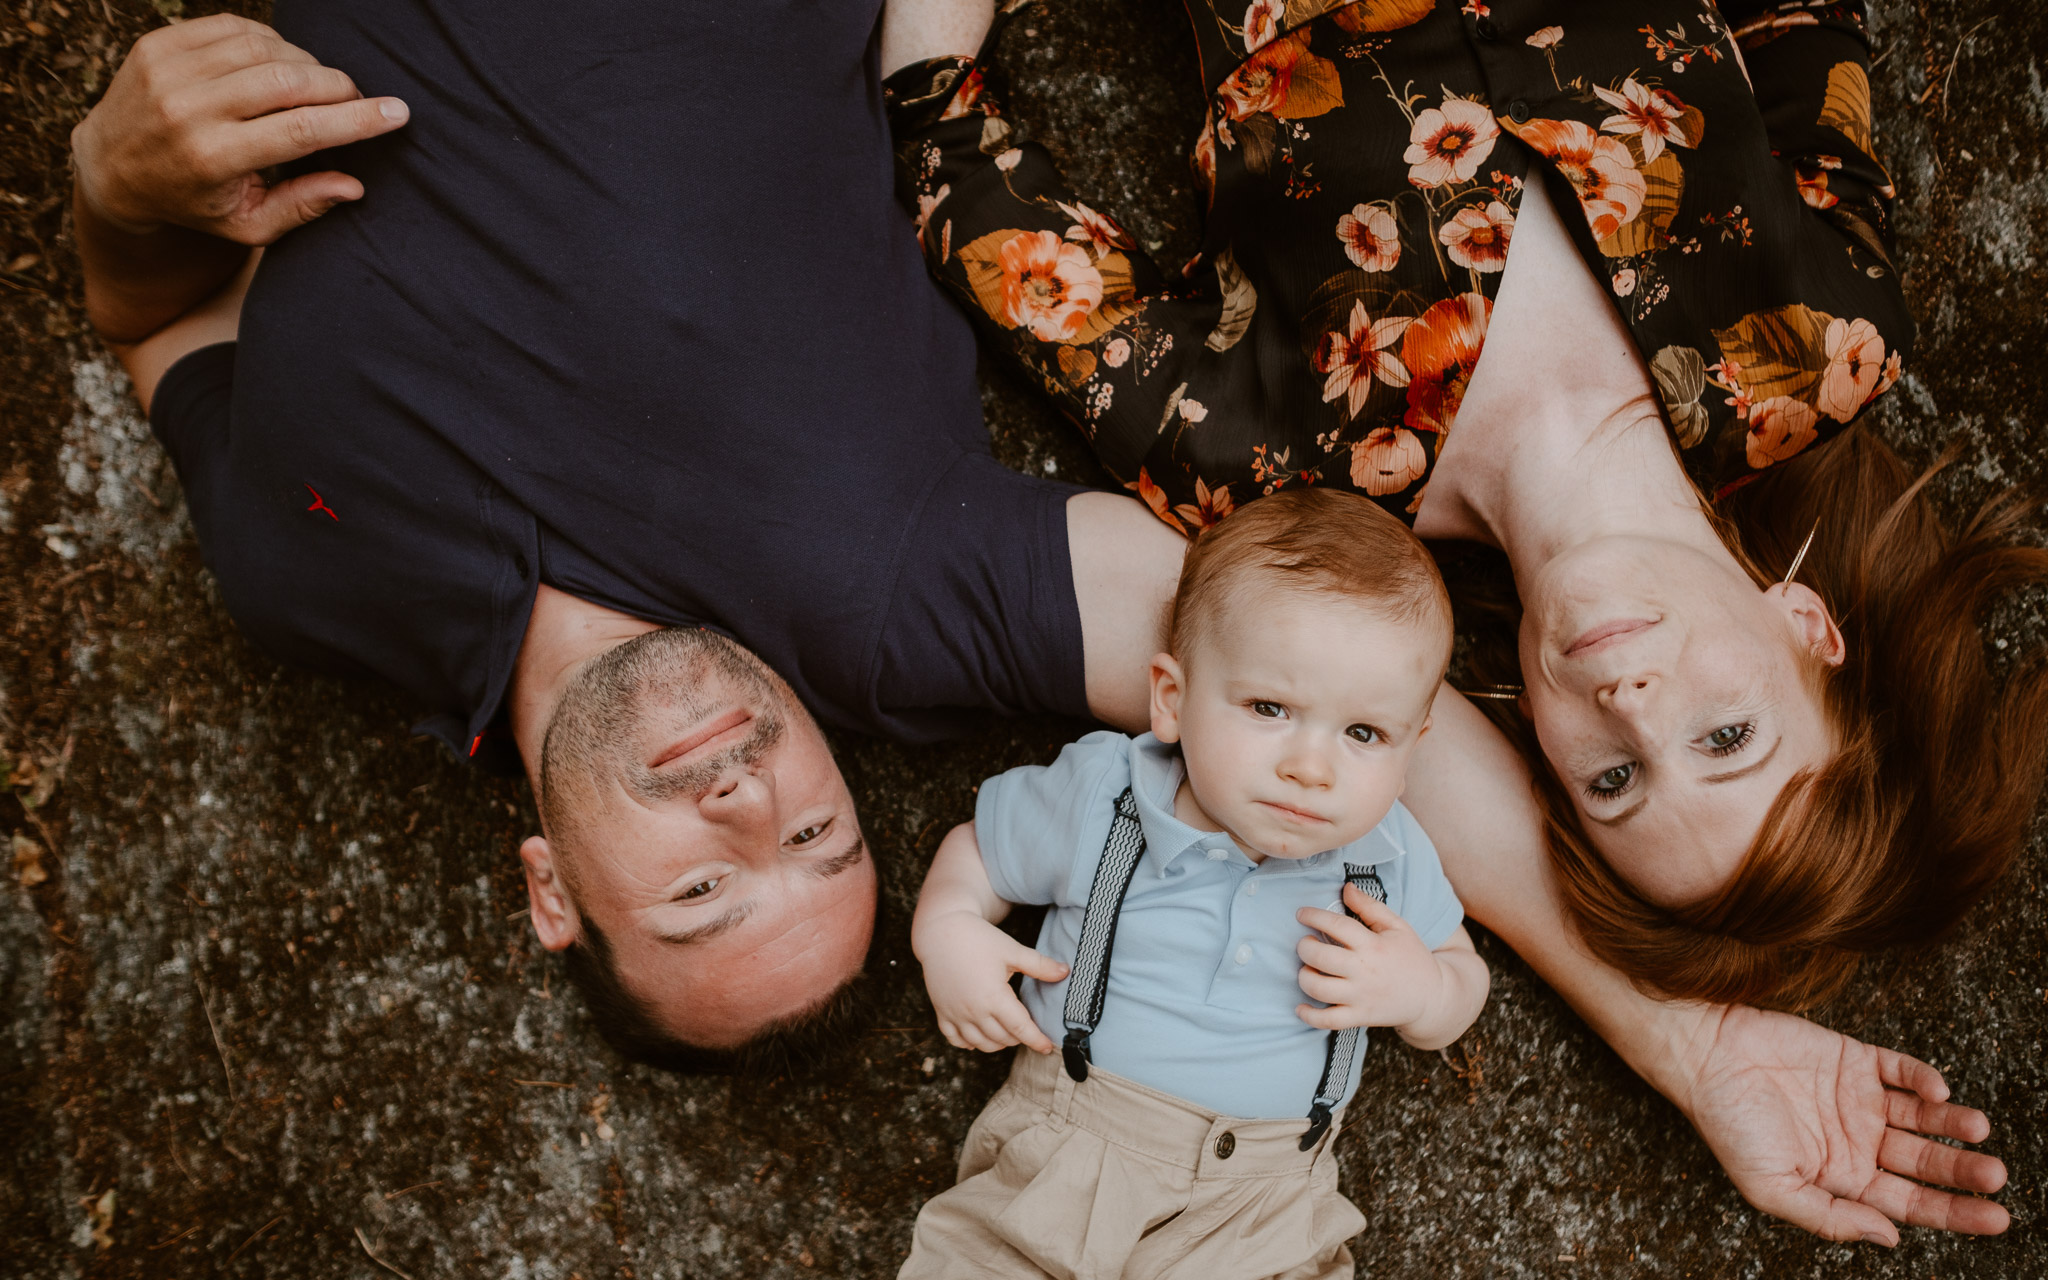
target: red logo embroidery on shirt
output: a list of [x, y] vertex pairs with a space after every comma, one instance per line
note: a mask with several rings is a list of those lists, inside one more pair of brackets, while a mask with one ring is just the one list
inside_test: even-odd
[[338, 523], [339, 518], [332, 508], [327, 505], [319, 493], [309, 484], [303, 485], [315, 500], [306, 510], [310, 512], [323, 512]]

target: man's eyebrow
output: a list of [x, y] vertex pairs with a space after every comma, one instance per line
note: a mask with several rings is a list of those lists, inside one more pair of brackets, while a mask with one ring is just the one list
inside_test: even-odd
[[836, 876], [859, 864], [866, 855], [864, 837], [856, 832], [854, 842], [847, 851], [806, 867], [810, 874], [822, 879]]
[[680, 946], [700, 943], [736, 928], [752, 914], [753, 904], [750, 900], [729, 910], [707, 923], [671, 934], [662, 935], [662, 942]]
[[1709, 784], [1718, 784], [1740, 779], [1761, 770], [1768, 764], [1784, 741], [1782, 734], [1772, 745], [1769, 750], [1753, 762], [1738, 769], [1723, 773], [1705, 776], [1702, 781]]

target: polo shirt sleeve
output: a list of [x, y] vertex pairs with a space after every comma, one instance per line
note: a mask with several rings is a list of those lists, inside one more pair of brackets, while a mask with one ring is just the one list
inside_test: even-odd
[[1065, 747], [1052, 765], [1019, 767], [986, 780], [978, 791], [975, 821], [976, 838], [993, 888], [1003, 900], [1017, 904], [1043, 905], [1058, 902], [1066, 890], [1076, 858], [1085, 848], [1091, 835], [1099, 842], [1105, 823], [1096, 820], [1114, 805], [1116, 795], [1108, 790], [1128, 777], [1129, 737], [1112, 731], [1096, 731]]
[[1431, 839], [1406, 808], [1397, 802], [1382, 826], [1389, 838], [1404, 851], [1404, 855], [1378, 867], [1389, 893], [1389, 904], [1412, 926], [1429, 949], [1434, 950], [1443, 945], [1464, 919], [1463, 907], [1442, 869], [1439, 855]]

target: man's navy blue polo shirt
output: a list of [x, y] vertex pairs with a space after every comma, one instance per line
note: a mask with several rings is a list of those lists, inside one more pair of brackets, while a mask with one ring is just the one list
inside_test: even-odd
[[274, 22], [284, 37], [353, 77], [365, 95], [400, 95], [413, 112], [403, 131], [308, 162], [359, 175], [368, 195], [286, 238], [265, 254], [233, 344], [193, 353], [162, 381], [153, 420], [179, 469], [203, 552], [237, 621], [263, 649], [297, 664], [394, 680], [431, 709], [430, 730], [472, 755], [500, 710], [538, 582], [663, 625], [711, 625], [755, 650], [826, 723], [920, 741], [962, 729], [981, 711], [1085, 713], [1081, 636], [1063, 515], [1072, 487], [1018, 475], [994, 461], [981, 418], [969, 328], [930, 284], [892, 190], [891, 153], [874, 64], [877, 3], [623, 1], [595, 6], [508, 0], [367, 0], [327, 6], [282, 1]]

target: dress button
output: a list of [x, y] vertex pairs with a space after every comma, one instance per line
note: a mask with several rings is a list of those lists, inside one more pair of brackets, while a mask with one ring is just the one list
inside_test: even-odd
[[1482, 16], [1476, 21], [1475, 28], [1477, 36], [1483, 41], [1493, 41], [1499, 38], [1499, 29], [1495, 23], [1490, 17]]
[[1516, 124], [1526, 124], [1530, 118], [1530, 109], [1525, 100], [1516, 99], [1509, 104], [1508, 113], [1510, 119]]
[[1251, 950], [1248, 944], [1241, 944], [1234, 954], [1234, 962], [1240, 966], [1247, 964], [1251, 956]]
[[1214, 1147], [1217, 1158], [1225, 1160], [1229, 1159], [1235, 1150], [1235, 1139], [1233, 1133], [1226, 1131], [1217, 1138]]

